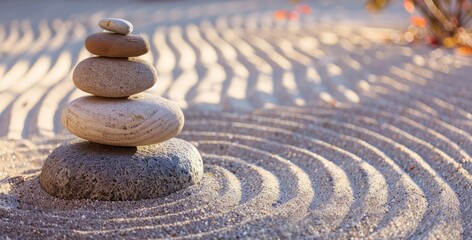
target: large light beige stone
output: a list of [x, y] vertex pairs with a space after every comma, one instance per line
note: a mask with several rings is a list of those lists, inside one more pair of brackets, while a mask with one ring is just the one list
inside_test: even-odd
[[88, 36], [85, 42], [85, 46], [87, 50], [93, 54], [101, 56], [110, 57], [136, 57], [145, 54], [149, 52], [150, 46], [149, 42], [142, 37], [141, 36], [129, 34], [130, 35], [124, 35], [113, 33], [108, 33], [102, 32], [100, 33], [95, 33]]
[[119, 146], [138, 146], [159, 143], [167, 140], [177, 135], [183, 127], [184, 123], [184, 116], [180, 108], [174, 103], [166, 99], [146, 93], [142, 93], [126, 98], [105, 98], [93, 96], [88, 96], [79, 98], [69, 103], [63, 110], [61, 119], [63, 124], [72, 134], [90, 141], [103, 144]]
[[73, 77], [73, 81], [76, 86], [83, 91], [97, 96], [110, 97], [126, 97], [143, 91], [152, 87], [157, 80], [157, 74], [155, 68], [150, 64], [144, 60], [135, 58], [131, 58], [127, 59], [119, 58], [92, 57], [81, 61], [74, 70]]

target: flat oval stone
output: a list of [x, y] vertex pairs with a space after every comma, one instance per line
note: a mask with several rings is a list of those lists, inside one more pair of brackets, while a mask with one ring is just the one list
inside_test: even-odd
[[61, 145], [52, 152], [45, 161], [39, 178], [42, 188], [51, 195], [64, 199], [124, 200], [137, 200], [161, 197], [197, 183], [203, 178], [203, 164], [201, 156], [196, 148], [191, 143], [175, 138], [162, 143], [138, 147], [117, 147], [92, 143], [88, 141], [76, 139]]
[[105, 98], [94, 96], [87, 96], [76, 99], [68, 104], [63, 110], [61, 119], [63, 124], [72, 134], [90, 141], [109, 145], [122, 146], [139, 146], [159, 143], [170, 139], [178, 134], [182, 130], [184, 123], [184, 116], [180, 108], [174, 103], [164, 98], [146, 93], [142, 93], [126, 98]]
[[146, 90], [152, 87], [157, 82], [157, 74], [155, 68], [145, 60], [134, 58], [125, 59], [123, 58], [115, 58], [93, 57], [84, 60], [79, 63], [74, 70], [73, 75], [73, 81], [76, 86], [83, 91], [97, 96], [108, 97], [126, 97]]
[[86, 49], [91, 53], [97, 55], [107, 57], [136, 57], [145, 54], [149, 52], [150, 46], [149, 42], [142, 37], [137, 35], [124, 35], [113, 33], [100, 32], [89, 35], [86, 39], [85, 44]]
[[100, 20], [98, 25], [103, 29], [106, 30], [117, 33], [126, 35], [127, 34], [131, 33], [133, 30], [133, 26], [130, 22], [123, 19], [115, 18], [105, 18]]

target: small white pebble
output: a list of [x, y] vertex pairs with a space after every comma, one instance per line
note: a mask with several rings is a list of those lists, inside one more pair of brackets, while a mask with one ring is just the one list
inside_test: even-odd
[[98, 25], [103, 29], [106, 30], [116, 33], [122, 34], [126, 35], [131, 33], [133, 30], [133, 25], [128, 21], [123, 19], [115, 18], [105, 18], [100, 20]]

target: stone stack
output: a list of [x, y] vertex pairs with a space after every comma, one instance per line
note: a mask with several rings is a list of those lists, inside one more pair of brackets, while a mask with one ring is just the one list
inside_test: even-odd
[[164, 98], [143, 92], [156, 84], [157, 76], [155, 68], [147, 62], [137, 57], [149, 52], [150, 45], [143, 37], [130, 34], [134, 28], [130, 22], [121, 19], [109, 18], [100, 21], [99, 26], [110, 32], [100, 32], [89, 35], [85, 43], [86, 49], [93, 54], [98, 55], [81, 61], [74, 70], [73, 77], [74, 84], [81, 90], [94, 95], [78, 98], [67, 105], [62, 114], [62, 123], [71, 133], [83, 139], [75, 139], [56, 148], [45, 161], [40, 177], [40, 183], [44, 190], [57, 197], [67, 199], [126, 200], [136, 200], [164, 196], [200, 181], [203, 176], [203, 165], [201, 157], [197, 149], [186, 141], [174, 138], [184, 126], [184, 116], [180, 108], [174, 103]]

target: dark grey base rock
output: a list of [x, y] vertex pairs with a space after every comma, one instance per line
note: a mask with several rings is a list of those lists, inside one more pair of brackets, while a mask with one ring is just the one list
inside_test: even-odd
[[197, 149], [190, 143], [180, 139], [173, 138], [165, 142], [157, 144], [137, 147], [122, 147], [103, 145], [79, 139], [73, 140], [58, 147], [49, 155], [44, 164], [40, 176], [40, 183], [44, 190], [54, 196], [65, 199], [123, 200], [135, 200], [161, 197], [199, 182], [203, 177], [203, 164], [201, 156]]

